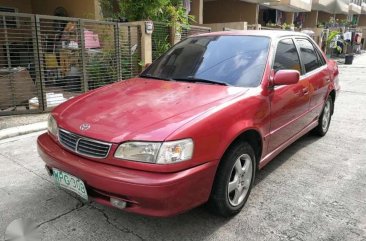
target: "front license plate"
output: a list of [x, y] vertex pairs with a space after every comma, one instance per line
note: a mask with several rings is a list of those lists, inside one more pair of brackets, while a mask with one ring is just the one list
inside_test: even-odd
[[81, 197], [86, 200], [88, 200], [88, 197], [84, 182], [78, 178], [74, 176], [54, 168], [53, 169], [53, 176], [55, 181], [58, 186], [69, 190], [77, 194]]

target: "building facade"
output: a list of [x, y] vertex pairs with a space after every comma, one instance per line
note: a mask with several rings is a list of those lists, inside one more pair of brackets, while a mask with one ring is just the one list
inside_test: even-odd
[[191, 10], [190, 14], [194, 15], [199, 24], [227, 23], [236, 22], [246, 22], [249, 24], [261, 24], [262, 26], [271, 25], [293, 24], [298, 27], [307, 28], [313, 28], [328, 23], [332, 17], [336, 20], [345, 22], [347, 21], [360, 26], [366, 26], [366, 0], [244, 0], [191, 0]]
[[56, 16], [71, 17], [92, 19], [96, 19], [98, 20], [102, 18], [101, 11], [98, 0], [54, 0], [50, 1], [38, 0], [0, 0], [0, 11], [5, 12], [26, 13], [46, 15]]

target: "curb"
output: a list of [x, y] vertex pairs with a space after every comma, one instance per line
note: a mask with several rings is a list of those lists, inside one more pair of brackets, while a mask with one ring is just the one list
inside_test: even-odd
[[13, 127], [1, 130], [0, 131], [0, 140], [1, 140], [17, 136], [27, 134], [34, 132], [45, 130], [47, 129], [47, 122], [41, 122], [37, 123], [31, 124], [21, 126]]

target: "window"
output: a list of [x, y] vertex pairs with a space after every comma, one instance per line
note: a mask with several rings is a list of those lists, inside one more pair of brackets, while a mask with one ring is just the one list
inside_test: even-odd
[[304, 65], [306, 73], [316, 69], [322, 65], [318, 58], [318, 57], [313, 45], [311, 44], [309, 40], [305, 39], [298, 39], [296, 40], [300, 48], [300, 51], [301, 59]]
[[299, 58], [297, 50], [294, 44], [292, 39], [285, 39], [283, 40], [282, 40], [278, 43], [275, 58], [273, 69], [276, 71], [286, 69], [299, 70], [297, 71], [301, 72], [301, 67]]
[[321, 51], [319, 49], [315, 48], [319, 62], [320, 65], [322, 66], [326, 64], [326, 62], [323, 56]]
[[[0, 28], [4, 28], [4, 20], [5, 18], [6, 27], [9, 28], [17, 28], [17, 17], [13, 16], [6, 16], [2, 17], [1, 15], [0, 20]], [[1, 12], [12, 13], [17, 13], [17, 9], [16, 8], [2, 7], [0, 5], [0, 14]]]
[[189, 37], [176, 45], [152, 64], [148, 69], [141, 74], [142, 77], [149, 77], [179, 81], [187, 81], [195, 79], [207, 80], [224, 83], [228, 85], [243, 87], [254, 87], [259, 85], [262, 79], [267, 60], [270, 39], [266, 37], [254, 36], [204, 36], [200, 37]]

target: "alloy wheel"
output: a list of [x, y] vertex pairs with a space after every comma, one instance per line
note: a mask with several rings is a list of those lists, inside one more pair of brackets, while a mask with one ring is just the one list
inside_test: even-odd
[[236, 161], [233, 167], [231, 172], [230, 177], [228, 184], [227, 192], [228, 198], [230, 205], [235, 206], [239, 206], [244, 199], [250, 188], [253, 172], [253, 167], [251, 157], [247, 154], [242, 154]]
[[329, 100], [327, 100], [327, 101], [324, 108], [323, 113], [322, 124], [322, 128], [324, 132], [326, 131], [329, 125], [331, 114], [331, 105]]

